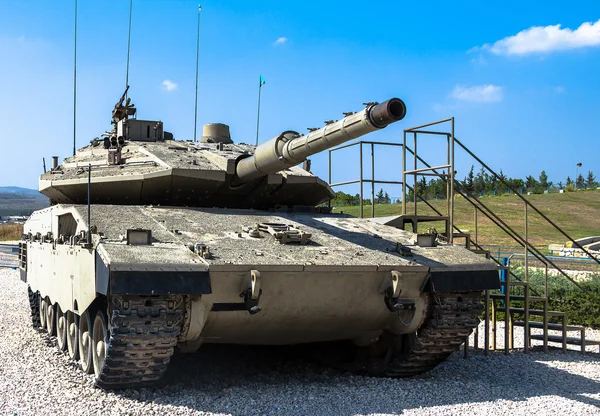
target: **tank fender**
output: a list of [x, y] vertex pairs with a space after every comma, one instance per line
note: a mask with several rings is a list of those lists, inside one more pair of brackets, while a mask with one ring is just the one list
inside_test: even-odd
[[108, 291], [109, 277], [109, 271], [107, 263], [101, 254], [100, 246], [96, 252], [95, 259], [95, 280], [96, 292], [107, 296]]
[[425, 285], [425, 292], [432, 292], [478, 291], [491, 290], [500, 288], [500, 283], [498, 271], [493, 269], [483, 270], [456, 270], [432, 269], [428, 280]]

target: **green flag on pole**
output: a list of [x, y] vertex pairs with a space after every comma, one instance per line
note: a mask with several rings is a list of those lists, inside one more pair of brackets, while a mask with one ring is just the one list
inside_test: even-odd
[[265, 80], [262, 75], [260, 75], [259, 80], [259, 87], [261, 87], [264, 83], [265, 85]]

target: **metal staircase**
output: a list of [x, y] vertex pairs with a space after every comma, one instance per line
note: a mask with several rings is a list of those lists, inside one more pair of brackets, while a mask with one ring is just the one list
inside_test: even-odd
[[[505, 270], [505, 275], [501, 292], [485, 293], [485, 321], [484, 347], [485, 353], [497, 349], [497, 333], [498, 314], [504, 314], [504, 350], [507, 355], [514, 346], [514, 328], [523, 328], [524, 338], [524, 353], [532, 349], [531, 340], [541, 340], [543, 351], [548, 352], [548, 343], [559, 343], [564, 353], [569, 345], [578, 345], [584, 353], [587, 345], [598, 346], [600, 351], [600, 341], [586, 339], [584, 327], [567, 324], [567, 317], [565, 312], [550, 310], [548, 296], [548, 270], [553, 269], [580, 289], [600, 302], [596, 295], [587, 292], [581, 285], [538, 249], [529, 242], [528, 231], [528, 216], [530, 210], [538, 214], [548, 225], [556, 230], [600, 265], [600, 261], [593, 256], [517, 191], [458, 140], [454, 135], [454, 119], [451, 118], [404, 130], [403, 153], [403, 170], [402, 181], [403, 189], [401, 225], [411, 224], [413, 232], [417, 232], [421, 222], [443, 221], [446, 227], [443, 234], [449, 243], [454, 243], [455, 239], [464, 238], [465, 247], [497, 262], [499, 271]], [[505, 222], [478, 198], [468, 194], [455, 179], [454, 158], [457, 145], [520, 199], [524, 205], [525, 236], [523, 236]], [[509, 266], [504, 266], [486, 250], [478, 244], [478, 218], [481, 214], [497, 226], [523, 248], [525, 256], [525, 275], [523, 280], [512, 271]], [[425, 162], [417, 153], [417, 143], [419, 135], [432, 135], [445, 136], [448, 144], [447, 163], [439, 166], [432, 166]], [[427, 201], [419, 196], [417, 176], [438, 176], [446, 182], [447, 195], [446, 214], [442, 213]], [[454, 225], [454, 198], [456, 194], [460, 195], [474, 207], [474, 237], [462, 231]], [[545, 266], [544, 285], [542, 294], [535, 290], [528, 281], [529, 269], [529, 255]], [[419, 215], [417, 210], [418, 202], [422, 202], [438, 215]], [[451, 132], [424, 130], [424, 128], [441, 125], [439, 124], [451, 123]], [[414, 212], [407, 213], [407, 189], [412, 190]], [[407, 153], [411, 153], [413, 161], [411, 169], [407, 169]], [[413, 135], [413, 148], [407, 147], [407, 137]], [[413, 176], [413, 188], [406, 183], [408, 175]], [[474, 347], [478, 349], [478, 333], [474, 338]], [[465, 343], [465, 357], [468, 351], [468, 338]], [[541, 333], [532, 334], [532, 329], [540, 329]], [[550, 322], [550, 318], [560, 322]], [[575, 331], [576, 336], [568, 336]], [[539, 320], [531, 319], [536, 316]]]

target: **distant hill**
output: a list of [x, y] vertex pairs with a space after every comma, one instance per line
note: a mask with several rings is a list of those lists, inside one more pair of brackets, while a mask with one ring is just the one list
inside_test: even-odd
[[11, 186], [0, 187], [0, 216], [19, 215], [29, 215], [32, 211], [43, 208], [48, 206], [48, 199], [45, 195], [40, 194], [38, 190]]

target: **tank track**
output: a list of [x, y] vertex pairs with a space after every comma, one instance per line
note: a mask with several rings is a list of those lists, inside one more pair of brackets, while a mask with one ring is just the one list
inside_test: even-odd
[[96, 379], [96, 386], [106, 389], [136, 388], [151, 385], [161, 378], [165, 372], [178, 340], [182, 322], [182, 312], [183, 296], [137, 297], [112, 297], [114, 308], [112, 312], [109, 327], [110, 338], [107, 347], [105, 362], [101, 372]]
[[463, 344], [465, 340], [479, 323], [479, 315], [483, 310], [480, 291], [466, 293], [437, 293], [432, 296], [432, 305], [430, 313], [423, 326], [414, 334], [395, 335], [388, 333], [384, 333], [376, 345], [359, 349], [358, 357], [344, 369], [357, 373], [387, 377], [407, 377], [417, 375], [429, 371], [445, 360]]
[[32, 327], [37, 330], [41, 327], [40, 310], [40, 297], [38, 293], [31, 290], [31, 287], [28, 286], [28, 295], [31, 312], [31, 317]]

